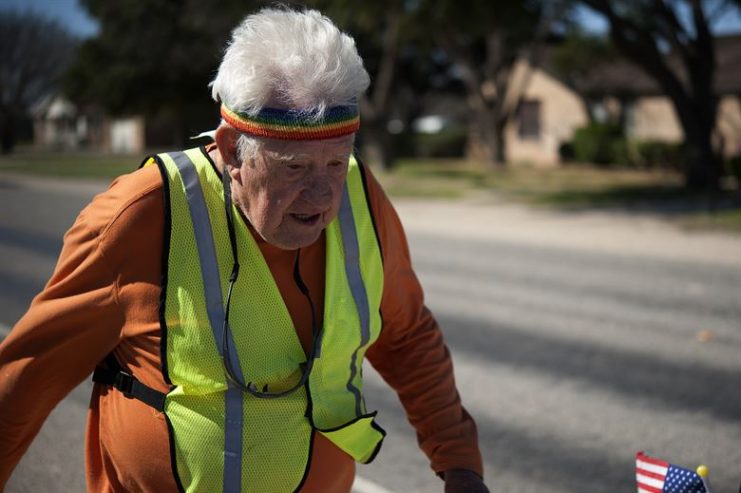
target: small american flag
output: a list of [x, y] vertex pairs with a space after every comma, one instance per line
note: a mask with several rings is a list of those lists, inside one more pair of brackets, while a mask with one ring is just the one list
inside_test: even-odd
[[636, 456], [636, 469], [637, 489], [638, 493], [709, 493], [703, 478], [694, 471], [670, 464], [664, 461], [647, 456], [639, 451]]

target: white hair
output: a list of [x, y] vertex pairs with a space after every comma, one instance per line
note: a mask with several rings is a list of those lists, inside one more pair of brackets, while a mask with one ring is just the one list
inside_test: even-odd
[[[329, 107], [356, 103], [357, 98], [369, 87], [370, 80], [352, 38], [338, 29], [330, 19], [315, 10], [296, 11], [287, 9], [265, 8], [257, 13], [247, 16], [233, 32], [217, 74], [211, 84], [213, 99], [220, 101], [233, 111], [256, 115], [266, 106], [299, 109], [320, 120]], [[238, 144], [240, 153], [254, 152], [259, 140], [242, 135]]]

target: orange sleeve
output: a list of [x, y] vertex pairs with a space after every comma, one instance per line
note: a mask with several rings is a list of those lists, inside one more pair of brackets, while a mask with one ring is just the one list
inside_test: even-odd
[[91, 373], [97, 364], [118, 344], [124, 317], [118, 304], [116, 278], [108, 264], [100, 242], [101, 232], [110, 221], [117, 205], [109, 192], [100, 195], [82, 211], [64, 238], [64, 243], [55, 271], [42, 292], [36, 296], [27, 312], [18, 322], [0, 346], [0, 491], [2, 491], [15, 467], [53, 408], [76, 386]]
[[432, 469], [438, 473], [455, 468], [469, 469], [483, 477], [482, 461], [478, 445], [476, 425], [461, 403], [454, 379], [452, 361], [438, 324], [424, 303], [423, 291], [412, 268], [409, 250], [403, 227], [392, 205], [367, 167], [365, 173], [370, 204], [374, 214], [384, 262], [384, 290], [381, 303], [383, 330], [378, 340], [367, 352], [368, 359], [383, 378], [398, 394], [410, 422], [416, 430], [420, 447], [430, 460]]

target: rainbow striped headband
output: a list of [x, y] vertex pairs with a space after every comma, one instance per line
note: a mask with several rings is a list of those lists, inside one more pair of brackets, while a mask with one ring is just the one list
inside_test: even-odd
[[255, 136], [286, 140], [314, 140], [327, 139], [351, 134], [359, 130], [360, 122], [357, 105], [336, 106], [328, 109], [321, 120], [312, 122], [310, 114], [294, 109], [289, 110], [270, 108], [263, 108], [256, 116], [231, 110], [222, 103], [221, 108], [221, 115], [225, 121], [240, 131]]

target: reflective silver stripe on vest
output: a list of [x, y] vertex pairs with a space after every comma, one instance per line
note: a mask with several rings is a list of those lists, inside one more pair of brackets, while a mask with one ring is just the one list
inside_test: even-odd
[[369, 342], [370, 336], [370, 317], [368, 299], [360, 268], [360, 258], [358, 238], [347, 185], [345, 184], [338, 217], [344, 248], [345, 270], [351, 292], [354, 298], [360, 321], [361, 331], [361, 340], [360, 344], [353, 353], [351, 359], [350, 377], [346, 387], [355, 397], [355, 407], [356, 417], [363, 414], [361, 403], [362, 397], [360, 390], [354, 386], [353, 381], [357, 373], [357, 355], [359, 350]]
[[[209, 320], [219, 354], [223, 357], [223, 349], [221, 329], [224, 318], [223, 300], [215, 247], [213, 240], [211, 224], [197, 171], [194, 165], [185, 152], [169, 153], [181, 174], [189, 207], [200, 262], [206, 302]], [[241, 491], [243, 404], [242, 391], [229, 382], [229, 387], [225, 393], [224, 464], [223, 491], [229, 493]], [[230, 352], [236, 376], [244, 381], [236, 350]], [[236, 347], [229, 330], [229, 343], [232, 348]]]

